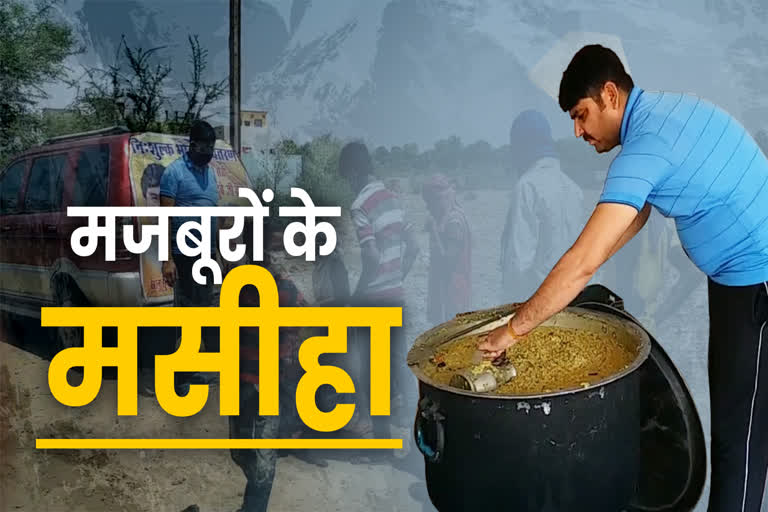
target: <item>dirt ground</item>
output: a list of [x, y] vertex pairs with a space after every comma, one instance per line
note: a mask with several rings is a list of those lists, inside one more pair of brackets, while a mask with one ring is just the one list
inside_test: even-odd
[[[227, 418], [218, 416], [215, 391], [204, 411], [190, 418], [175, 418], [165, 413], [152, 398], [139, 396], [139, 414], [135, 417], [117, 417], [115, 410], [115, 380], [105, 380], [99, 397], [89, 405], [78, 409], [65, 408], [52, 397], [47, 384], [48, 361], [8, 343], [0, 343], [0, 510], [93, 512], [98, 511], [179, 511], [196, 502], [202, 511], [235, 511], [241, 503], [245, 479], [226, 450], [176, 451], [172, 450], [42, 451], [33, 448], [36, 437], [228, 437]], [[404, 471], [389, 464], [365, 459], [349, 461], [321, 457], [328, 467], [319, 466], [316, 459], [290, 454], [279, 458], [269, 509], [275, 511], [373, 511], [434, 510], [413, 498], [409, 489], [415, 488], [423, 492], [423, 461]], [[507, 191], [479, 191], [471, 198], [460, 196], [473, 231], [473, 310], [494, 305], [499, 294], [499, 240], [507, 207]], [[709, 428], [706, 380], [706, 297], [705, 286], [700, 286], [681, 309], [680, 319], [658, 326], [659, 340], [670, 345], [669, 350], [693, 392], [708, 435]], [[419, 229], [423, 249], [406, 283], [407, 297], [405, 316], [406, 340], [412, 340], [428, 327], [425, 316], [428, 249], [426, 234]], [[284, 262], [306, 296], [312, 299], [311, 268], [299, 260]], [[410, 220], [420, 229], [427, 216], [420, 196], [406, 192], [402, 197]], [[345, 234], [342, 248], [353, 286], [359, 271], [359, 254], [355, 249], [354, 237]], [[407, 448], [412, 450], [409, 430], [393, 433], [405, 439]], [[0, 340], [11, 341], [7, 324], [0, 334]], [[33, 331], [25, 336], [43, 336]]]

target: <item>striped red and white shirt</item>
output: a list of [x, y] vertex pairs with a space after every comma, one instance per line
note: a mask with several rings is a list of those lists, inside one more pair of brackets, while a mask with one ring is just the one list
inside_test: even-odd
[[374, 302], [403, 302], [403, 279], [402, 270], [404, 230], [410, 228], [404, 224], [404, 213], [399, 200], [381, 181], [376, 180], [366, 185], [360, 192], [351, 207], [351, 216], [356, 228], [358, 239], [361, 246], [368, 241], [374, 241], [380, 256], [378, 267], [371, 282], [363, 292], [365, 299]]

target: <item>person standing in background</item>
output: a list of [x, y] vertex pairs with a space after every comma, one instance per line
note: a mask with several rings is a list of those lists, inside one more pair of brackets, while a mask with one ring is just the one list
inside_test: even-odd
[[[259, 415], [259, 345], [259, 327], [240, 327], [240, 358], [239, 415], [229, 416], [229, 439], [262, 439], [297, 438], [301, 434], [296, 429], [301, 425], [292, 401], [295, 393], [298, 372], [297, 353], [302, 340], [300, 327], [281, 327], [279, 331], [280, 385], [280, 415]], [[242, 493], [243, 501], [237, 512], [267, 512], [271, 495], [279, 451], [272, 448], [253, 449], [243, 448], [231, 448], [230, 457], [242, 471], [246, 479], [246, 486]], [[280, 307], [304, 307], [308, 305], [301, 292], [288, 274], [277, 267], [267, 248], [262, 261], [252, 261], [254, 243], [251, 226], [246, 226], [243, 239], [246, 249], [245, 263], [265, 267], [275, 280]], [[259, 290], [254, 286], [248, 284], [240, 292], [239, 307], [258, 308], [260, 304]], [[274, 223], [264, 222], [264, 238], [269, 240], [274, 231]], [[191, 505], [182, 512], [199, 512], [200, 508], [196, 505]]]
[[561, 77], [559, 104], [573, 121], [574, 135], [585, 140], [601, 154], [621, 145], [621, 151], [611, 163], [602, 194], [587, 225], [530, 298], [518, 308], [507, 324], [490, 332], [479, 347], [492, 360], [572, 302], [584, 288], [599, 267], [641, 231], [654, 207], [666, 217], [674, 218], [683, 250], [708, 279], [709, 325], [708, 364], [711, 417], [711, 487], [708, 512], [760, 512], [763, 503], [768, 461], [768, 333], [768, 158], [741, 123], [717, 105], [692, 94], [648, 91], [636, 86], [616, 53], [600, 45], [587, 45], [576, 53]]
[[[298, 375], [296, 359], [301, 340], [299, 327], [281, 327], [279, 337], [279, 356], [281, 360], [280, 387], [290, 389], [291, 393], [285, 393], [280, 400], [280, 415], [262, 417], [259, 413], [259, 340], [258, 327], [241, 328], [240, 355], [240, 415], [229, 417], [230, 439], [264, 439], [286, 437], [295, 438], [300, 435], [300, 423], [294, 411], [290, 409], [291, 399], [295, 394]], [[276, 449], [231, 449], [231, 459], [242, 469], [247, 481], [243, 496], [243, 503], [238, 512], [267, 512], [276, 468], [278, 454]], [[257, 263], [269, 269], [277, 286], [280, 307], [306, 307], [307, 303], [290, 276], [271, 266], [268, 260]], [[258, 307], [260, 303], [258, 291], [254, 286], [247, 286], [241, 292], [240, 307]]]
[[577, 184], [561, 170], [559, 159], [548, 121], [539, 111], [527, 110], [516, 116], [510, 131], [512, 168], [522, 172], [514, 187], [501, 242], [502, 291], [500, 299], [502, 303], [518, 302], [531, 295], [583, 227], [584, 211], [583, 193]]
[[[323, 307], [349, 307], [351, 298], [348, 272], [342, 256], [342, 247], [338, 243], [330, 255], [318, 256], [313, 266], [312, 285], [315, 305]], [[368, 342], [368, 337], [357, 327], [348, 327], [347, 332], [347, 354], [326, 354], [326, 361], [333, 366], [345, 369], [350, 376], [357, 377], [358, 382], [365, 379], [364, 369], [369, 367], [368, 363], [359, 359], [367, 356], [367, 351], [360, 350], [360, 345]], [[370, 414], [370, 405], [367, 393], [363, 392], [358, 394], [353, 418], [344, 430], [357, 438], [371, 437], [373, 433], [373, 424]], [[319, 402], [324, 403], [327, 410], [331, 410], [338, 402], [340, 396], [326, 386], [317, 392]], [[319, 247], [325, 243], [325, 235], [321, 233], [316, 239], [316, 253], [319, 254]]]
[[[212, 160], [216, 141], [215, 131], [210, 124], [204, 121], [196, 121], [190, 128], [190, 145], [188, 151], [168, 166], [162, 176], [160, 183], [160, 204], [164, 207], [180, 206], [185, 207], [214, 207], [218, 205], [219, 195], [215, 173], [209, 164]], [[174, 307], [215, 307], [214, 285], [212, 272], [208, 271], [202, 276], [206, 278], [205, 284], [199, 284], [194, 280], [192, 268], [197, 258], [182, 255], [176, 241], [176, 234], [182, 224], [189, 221], [200, 222], [200, 218], [172, 216], [169, 223], [170, 250], [168, 259], [162, 263], [162, 273], [165, 280], [174, 290]], [[219, 345], [218, 333], [214, 328], [204, 327], [202, 330], [205, 349], [209, 351], [218, 351]], [[211, 257], [215, 258], [217, 251], [217, 220], [213, 216], [210, 220], [210, 243]], [[211, 383], [216, 374], [196, 373], [189, 378], [193, 382]], [[199, 239], [203, 239], [199, 230], [193, 230], [189, 233]], [[224, 225], [223, 218], [219, 217], [219, 223]]]
[[[349, 183], [356, 197], [351, 206], [351, 215], [356, 231], [361, 253], [362, 271], [352, 297], [353, 305], [404, 307], [405, 301], [403, 282], [415, 261], [418, 251], [412, 227], [406, 224], [403, 209], [397, 197], [374, 175], [372, 161], [366, 146], [360, 142], [351, 142], [343, 147], [339, 159], [339, 172]], [[411, 387], [407, 384], [410, 380], [406, 363], [407, 350], [402, 327], [391, 329], [391, 360], [392, 420], [404, 428], [410, 420], [410, 409], [406, 404], [406, 391]], [[358, 385], [369, 380], [369, 343], [357, 337], [357, 344], [362, 356], [361, 360], [365, 365], [359, 376]]]
[[471, 299], [471, 238], [469, 226], [464, 213], [456, 199], [454, 187], [445, 176], [438, 174], [429, 179], [423, 186], [422, 193], [429, 215], [427, 222], [427, 230], [430, 236], [430, 251], [427, 302], [427, 318], [431, 326], [442, 323], [452, 318], [458, 313], [469, 311]]

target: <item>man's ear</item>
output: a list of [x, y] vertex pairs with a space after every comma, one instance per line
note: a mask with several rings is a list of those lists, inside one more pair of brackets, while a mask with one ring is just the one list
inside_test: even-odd
[[607, 81], [604, 85], [602, 91], [602, 95], [604, 104], [610, 107], [616, 111], [619, 107], [620, 101], [620, 97], [619, 90], [615, 83], [611, 81]]

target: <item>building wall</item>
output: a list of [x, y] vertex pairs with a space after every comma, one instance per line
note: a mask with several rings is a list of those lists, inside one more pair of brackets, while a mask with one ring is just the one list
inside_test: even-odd
[[[261, 151], [269, 148], [277, 135], [270, 128], [268, 124], [267, 115], [267, 111], [255, 111], [241, 110], [241, 125], [240, 129], [241, 145], [241, 153], [244, 154]], [[217, 138], [224, 140], [231, 143], [230, 138], [229, 127], [225, 125], [215, 127]]]
[[241, 124], [243, 127], [266, 128], [267, 126], [267, 112], [263, 111], [241, 111]]

